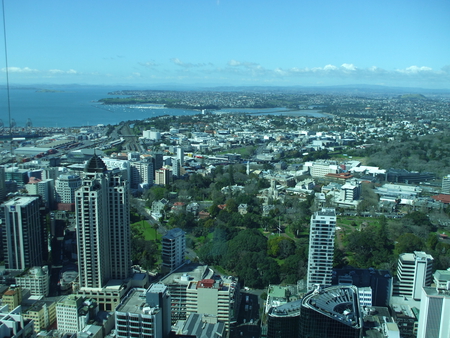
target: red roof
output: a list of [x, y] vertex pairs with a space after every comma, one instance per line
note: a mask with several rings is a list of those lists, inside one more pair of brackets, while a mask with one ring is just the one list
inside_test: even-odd
[[440, 195], [430, 196], [435, 200], [441, 202], [445, 204], [449, 204], [450, 202], [450, 195], [444, 194], [438, 194]]

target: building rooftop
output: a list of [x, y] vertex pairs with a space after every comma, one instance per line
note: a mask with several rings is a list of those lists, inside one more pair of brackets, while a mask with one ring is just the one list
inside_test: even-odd
[[361, 323], [360, 313], [358, 301], [358, 291], [356, 286], [333, 286], [324, 288], [317, 286], [315, 290], [308, 294], [303, 298], [302, 305], [303, 307], [312, 309], [322, 314], [349, 326], [356, 328], [360, 328], [362, 324]]
[[209, 269], [207, 265], [201, 265], [194, 263], [186, 264], [181, 267], [174, 272], [168, 275], [161, 280], [161, 283], [168, 284], [175, 284], [173, 283], [183, 284], [187, 285], [190, 281], [199, 281], [205, 278], [211, 278], [214, 273], [211, 269]]
[[336, 212], [334, 208], [323, 208], [317, 212], [317, 215], [320, 216], [336, 216]]
[[185, 233], [182, 229], [178, 228], [176, 228], [169, 230], [163, 237], [163, 238], [170, 239], [174, 239], [179, 237], [185, 234]]
[[269, 310], [269, 315], [272, 316], [280, 317], [297, 316], [300, 314], [301, 305], [302, 303], [302, 299], [286, 303], [281, 305], [277, 307], [274, 307]]

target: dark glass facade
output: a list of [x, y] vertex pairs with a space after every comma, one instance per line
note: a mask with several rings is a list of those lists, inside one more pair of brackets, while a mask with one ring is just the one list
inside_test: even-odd
[[272, 316], [269, 311], [268, 321], [267, 338], [295, 338], [299, 337], [299, 315], [293, 316]]
[[348, 325], [338, 320], [331, 318], [312, 309], [304, 307], [302, 307], [299, 322], [299, 330], [298, 337], [301, 338], [358, 338], [362, 337], [362, 330], [358, 327], [356, 328]]

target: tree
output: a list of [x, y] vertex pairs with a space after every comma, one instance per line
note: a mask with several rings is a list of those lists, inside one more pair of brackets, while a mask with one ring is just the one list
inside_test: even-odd
[[411, 253], [415, 251], [421, 251], [424, 247], [424, 241], [419, 237], [411, 233], [405, 233], [398, 237], [395, 246], [395, 255], [399, 255], [403, 253]]

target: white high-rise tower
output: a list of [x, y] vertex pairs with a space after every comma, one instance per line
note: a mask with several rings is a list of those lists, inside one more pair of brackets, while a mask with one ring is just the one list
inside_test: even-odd
[[118, 173], [107, 171], [105, 163], [95, 154], [86, 165], [81, 187], [75, 192], [75, 203], [77, 226], [78, 259], [79, 267], [79, 279], [81, 288], [101, 288], [111, 279], [124, 279], [129, 276], [131, 265], [130, 231], [129, 200], [129, 189], [128, 182]]
[[325, 286], [331, 285], [332, 275], [332, 268], [334, 253], [335, 230], [336, 224], [336, 213], [334, 208], [323, 208], [319, 211], [315, 212], [311, 219], [310, 226], [309, 253], [307, 279], [307, 286], [308, 290], [313, 289], [315, 284], [319, 284]]

